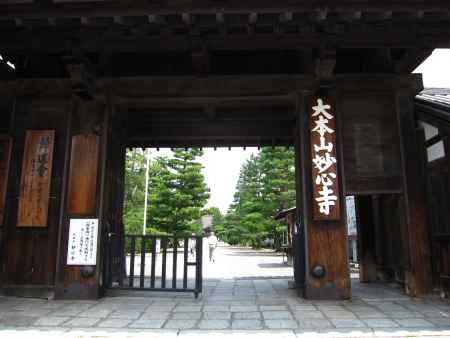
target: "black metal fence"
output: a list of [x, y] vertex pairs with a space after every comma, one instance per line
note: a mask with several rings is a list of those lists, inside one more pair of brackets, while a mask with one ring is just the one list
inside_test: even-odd
[[[184, 237], [153, 235], [125, 235], [123, 239], [115, 236], [109, 236], [108, 243], [108, 262], [107, 283], [109, 288], [173, 292], [194, 292], [196, 299], [202, 291], [202, 236], [188, 236]], [[117, 256], [117, 250], [122, 254]]]

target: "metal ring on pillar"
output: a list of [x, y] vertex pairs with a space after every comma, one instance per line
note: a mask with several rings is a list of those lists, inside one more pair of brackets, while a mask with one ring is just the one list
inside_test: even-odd
[[323, 265], [317, 264], [316, 265], [312, 267], [311, 272], [312, 276], [316, 278], [322, 278], [325, 276], [326, 272], [325, 268]]

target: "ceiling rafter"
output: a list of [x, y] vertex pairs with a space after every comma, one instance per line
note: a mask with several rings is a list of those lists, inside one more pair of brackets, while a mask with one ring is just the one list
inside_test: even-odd
[[[134, 15], [176, 13], [215, 13], [217, 6], [213, 6], [210, 1], [200, 0], [193, 2], [163, 0], [158, 2], [136, 1], [113, 1], [106, 4], [100, 1], [84, 2], [70, 1], [64, 2], [38, 1], [22, 4], [15, 4], [7, 3], [0, 6], [0, 13], [13, 17], [24, 17], [37, 18], [41, 17], [82, 16], [89, 15], [98, 16]], [[242, 12], [246, 11], [251, 12], [257, 9], [261, 13], [268, 13], [292, 11], [303, 12], [320, 12], [323, 18], [324, 13], [336, 11], [347, 11], [354, 12], [358, 11], [371, 12], [397, 12], [401, 11], [412, 12], [440, 12], [444, 10], [450, 10], [450, 3], [445, 0], [398, 0], [394, 1], [382, 0], [377, 1], [355, 0], [351, 1], [337, 0], [321, 1], [319, 5], [317, 1], [307, 0], [294, 2], [287, 0], [229, 0], [221, 2], [220, 7], [222, 12], [227, 13]]]

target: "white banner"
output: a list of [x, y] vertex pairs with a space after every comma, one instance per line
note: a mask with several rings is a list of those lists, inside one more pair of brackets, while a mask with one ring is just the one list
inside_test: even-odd
[[67, 265], [96, 265], [97, 247], [98, 225], [98, 219], [70, 219], [70, 225], [67, 258]]

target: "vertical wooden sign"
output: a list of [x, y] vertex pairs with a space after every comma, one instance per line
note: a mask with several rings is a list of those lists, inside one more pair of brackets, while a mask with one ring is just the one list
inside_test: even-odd
[[69, 214], [83, 216], [94, 216], [96, 212], [97, 173], [99, 150], [99, 136], [91, 134], [89, 135], [77, 135], [72, 137], [72, 142], [69, 179], [68, 208]]
[[12, 144], [12, 140], [9, 136], [5, 135], [0, 135], [0, 225], [4, 225], [5, 208], [6, 196], [8, 179], [10, 160]]
[[26, 135], [21, 177], [20, 193], [17, 226], [19, 227], [47, 227], [50, 186], [52, 170], [53, 155], [55, 132], [52, 130], [27, 130]]
[[313, 219], [318, 221], [323, 220], [340, 220], [340, 210], [339, 187], [337, 163], [336, 150], [336, 125], [334, 112], [329, 100], [326, 96], [317, 96], [314, 99], [311, 109], [309, 113], [312, 169], [313, 197]]

